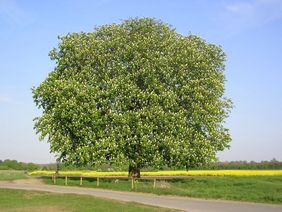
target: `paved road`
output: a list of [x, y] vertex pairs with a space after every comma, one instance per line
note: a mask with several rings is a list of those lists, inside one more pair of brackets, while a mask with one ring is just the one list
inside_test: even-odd
[[211, 200], [207, 200], [191, 198], [181, 197], [161, 196], [150, 194], [139, 193], [131, 192], [123, 192], [89, 188], [73, 187], [64, 186], [46, 185], [39, 183], [35, 180], [19, 180], [15, 181], [0, 181], [0, 188], [5, 188], [20, 189], [42, 191], [61, 193], [70, 193], [79, 194], [90, 195], [98, 197], [107, 198], [123, 201], [131, 202], [135, 202], [162, 207], [178, 209], [191, 212], [258, 212], [282, 212], [282, 205], [277, 205], [263, 204], [240, 202], [231, 201]]

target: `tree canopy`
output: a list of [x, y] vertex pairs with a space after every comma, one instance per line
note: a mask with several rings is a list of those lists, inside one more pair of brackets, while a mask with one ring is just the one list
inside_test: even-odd
[[35, 118], [35, 128], [41, 139], [46, 138], [50, 145], [51, 152], [57, 153], [60, 158], [67, 162], [77, 164], [98, 164], [106, 162], [115, 163], [127, 163], [133, 172], [147, 166], [183, 166], [190, 167], [201, 165], [214, 159], [217, 152], [227, 148], [231, 139], [228, 130], [223, 126], [232, 106], [230, 99], [224, 97], [224, 85], [225, 81], [224, 68], [225, 54], [219, 46], [208, 43], [199, 37], [192, 35], [184, 36], [178, 33], [169, 25], [159, 20], [148, 18], [136, 18], [127, 20], [119, 24], [104, 25], [96, 28], [93, 32], [70, 33], [65, 36], [59, 38], [58, 47], [52, 50], [49, 55], [56, 63], [55, 68], [39, 86], [32, 89], [34, 101], [43, 112], [40, 117]]

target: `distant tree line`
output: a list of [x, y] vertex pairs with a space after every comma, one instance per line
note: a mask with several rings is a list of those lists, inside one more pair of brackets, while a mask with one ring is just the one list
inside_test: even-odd
[[279, 161], [275, 159], [268, 161], [254, 162], [256, 161], [240, 161], [220, 162], [215, 162], [211, 163], [207, 166], [199, 167], [195, 169], [221, 170], [236, 170], [240, 169], [245, 170], [255, 170], [274, 169], [282, 169], [282, 161]]
[[29, 171], [41, 169], [41, 166], [37, 164], [31, 163], [18, 162], [17, 160], [13, 160], [8, 159], [4, 160], [0, 160], [0, 170], [25, 170]]
[[[241, 161], [219, 162], [213, 162], [206, 166], [201, 166], [191, 169], [192, 170], [232, 170], [236, 170], [240, 169], [245, 170], [251, 170], [278, 169], [282, 169], [282, 162], [275, 159], [268, 161], [254, 162], [256, 161]], [[36, 170], [56, 170], [58, 164], [54, 163], [46, 164], [41, 164], [29, 163], [19, 162], [16, 160], [12, 160], [6, 159], [8, 160], [0, 160], [0, 170], [25, 170], [29, 171]], [[119, 167], [108, 164], [104, 164], [96, 167], [88, 166], [81, 166], [67, 165], [63, 163], [59, 163], [59, 170], [87, 170], [110, 171], [127, 171], [127, 165]], [[149, 167], [143, 170], [146, 171], [155, 171], [154, 168]], [[173, 170], [173, 169], [166, 167], [162, 167], [161, 170]], [[181, 168], [175, 168], [175, 170], [181, 169], [185, 169], [185, 167]]]
[[[256, 161], [241, 161], [219, 162], [215, 162], [208, 164], [210, 165], [195, 167], [190, 170], [241, 170], [259, 170], [274, 169], [279, 170], [277, 169], [282, 169], [282, 161], [279, 161], [275, 159], [268, 161], [254, 162]], [[117, 166], [113, 166], [109, 164], [104, 164], [96, 167], [86, 166], [82, 166], [76, 167], [78, 166], [67, 165], [62, 163], [61, 165], [60, 163], [60, 170], [83, 170], [87, 169], [88, 170], [109, 171], [127, 171], [127, 167], [126, 165], [118, 167]], [[43, 169], [48, 170], [55, 170], [56, 168], [56, 164], [46, 164], [43, 168]], [[172, 168], [167, 167], [163, 166], [165, 167], [161, 167], [161, 170], [174, 170], [185, 169], [185, 167], [179, 167], [174, 169]], [[152, 167], [148, 167], [143, 170], [144, 171], [155, 171], [157, 170]]]

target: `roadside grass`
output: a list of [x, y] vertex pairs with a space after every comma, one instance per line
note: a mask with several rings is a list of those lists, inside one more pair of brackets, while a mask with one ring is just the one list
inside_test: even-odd
[[65, 194], [58, 194], [45, 192], [31, 191], [18, 190], [10, 189], [0, 189], [0, 211], [19, 211], [24, 212], [47, 211], [53, 212], [62, 211], [103, 211], [112, 211], [133, 212], [137, 211], [146, 212], [160, 212], [179, 211], [177, 210], [167, 209], [163, 208], [155, 207], [139, 204], [131, 202], [130, 203], [112, 200], [103, 199], [85, 195]]
[[24, 179], [28, 178], [27, 174], [24, 173], [26, 172], [19, 170], [0, 170], [0, 180], [9, 180]]
[[[171, 195], [193, 197], [200, 198], [215, 199], [234, 200], [255, 202], [279, 204], [282, 204], [282, 176], [200, 176], [196, 177], [194, 176], [189, 179], [158, 180], [154, 189], [152, 180], [136, 180], [135, 187], [132, 191], [130, 180], [122, 179], [117, 180], [113, 179], [99, 179], [99, 188], [126, 191], [131, 191], [151, 193], [162, 195]], [[88, 187], [97, 188], [96, 178], [84, 178], [82, 187]], [[79, 186], [80, 182], [80, 178], [68, 178], [68, 186]], [[65, 185], [65, 178], [57, 178], [56, 183], [58, 185]], [[46, 177], [42, 180], [48, 184], [54, 184], [50, 177]]]

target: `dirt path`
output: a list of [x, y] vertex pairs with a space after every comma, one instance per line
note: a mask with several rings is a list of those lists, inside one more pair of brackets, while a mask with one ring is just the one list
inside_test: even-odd
[[282, 205], [261, 204], [255, 203], [238, 202], [232, 201], [213, 200], [209, 200], [190, 198], [183, 197], [161, 196], [150, 194], [139, 193], [131, 192], [123, 192], [99, 189], [88, 188], [61, 186], [49, 185], [41, 184], [40, 179], [33, 178], [29, 179], [10, 181], [0, 181], [0, 188], [23, 189], [28, 190], [43, 191], [61, 193], [69, 193], [89, 195], [105, 198], [113, 199], [123, 201], [132, 202], [136, 202], [144, 204], [157, 206], [169, 208], [173, 208], [191, 212], [246, 212], [282, 212]]

